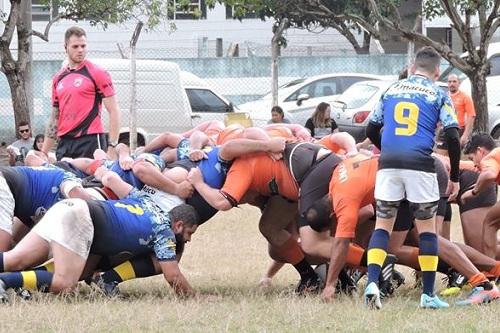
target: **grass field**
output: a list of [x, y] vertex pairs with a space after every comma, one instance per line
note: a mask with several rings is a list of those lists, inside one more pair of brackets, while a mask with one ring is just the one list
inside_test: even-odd
[[[318, 297], [298, 297], [291, 294], [298, 277], [292, 268], [286, 267], [280, 272], [268, 292], [259, 291], [256, 286], [269, 261], [266, 252], [267, 247], [257, 228], [258, 210], [245, 206], [219, 215], [201, 228], [194, 236], [192, 243], [187, 246], [181, 267], [192, 284], [201, 294], [197, 299], [185, 300], [175, 299], [163, 278], [158, 277], [127, 282], [120, 287], [126, 298], [122, 299], [108, 299], [86, 286], [81, 286], [76, 295], [61, 297], [36, 293], [35, 299], [28, 301], [12, 298], [11, 304], [0, 306], [0, 332], [28, 331], [51, 332], [134, 332], [140, 331], [177, 332], [321, 332], [329, 331], [358, 332], [498, 332], [497, 318], [500, 311], [500, 301], [490, 305], [464, 308], [453, 307], [447, 310], [418, 310], [417, 305], [419, 290], [413, 290], [413, 278], [407, 273], [407, 284], [398, 289], [394, 297], [385, 301], [383, 311], [370, 311], [364, 308], [360, 294], [350, 298], [343, 296], [330, 304], [322, 303]], [[456, 227], [453, 232], [458, 235], [460, 230]]]

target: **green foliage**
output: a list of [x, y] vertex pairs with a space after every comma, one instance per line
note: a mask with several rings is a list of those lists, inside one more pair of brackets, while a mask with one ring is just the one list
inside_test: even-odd
[[[108, 0], [104, 1], [98, 0], [58, 0], [59, 14], [61, 18], [77, 21], [82, 20], [87, 20], [93, 25], [99, 25], [104, 28], [111, 24], [122, 23], [131, 20], [136, 20], [144, 22], [146, 29], [153, 29], [163, 22], [168, 21], [174, 11], [183, 11], [192, 13], [196, 17], [201, 17], [201, 11], [197, 8], [190, 7], [190, 0], [179, 0], [175, 1], [171, 0]], [[50, 6], [51, 0], [43, 0], [43, 4]]]
[[[480, 1], [472, 0], [453, 0], [449, 2], [457, 8], [459, 13], [463, 15], [464, 14], [468, 13], [471, 15], [477, 14], [479, 5], [486, 6], [488, 12], [493, 6], [495, 2], [494, 0], [484, 0]], [[441, 4], [439, 0], [428, 0], [424, 1], [423, 10], [424, 18], [431, 19], [445, 15], [445, 11]]]

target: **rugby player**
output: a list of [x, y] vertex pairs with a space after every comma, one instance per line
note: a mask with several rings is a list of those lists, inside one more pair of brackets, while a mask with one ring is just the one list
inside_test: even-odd
[[416, 226], [419, 233], [419, 262], [423, 272], [423, 293], [420, 299], [420, 307], [425, 308], [444, 308], [450, 305], [440, 300], [434, 293], [434, 283], [438, 260], [438, 243], [436, 234], [435, 215], [438, 205], [439, 195], [434, 163], [431, 156], [434, 145], [434, 134], [439, 121], [443, 126], [447, 140], [451, 166], [450, 177], [452, 189], [450, 199], [454, 201], [459, 189], [458, 177], [459, 173], [460, 147], [457, 119], [450, 98], [432, 82], [439, 77], [440, 55], [431, 47], [425, 47], [417, 52], [411, 71], [412, 75], [408, 78], [395, 83], [385, 92], [371, 116], [366, 135], [381, 151], [375, 191], [377, 219], [375, 229], [370, 240], [368, 255], [368, 284], [365, 290], [364, 298], [367, 304], [376, 308], [381, 309], [380, 293], [377, 285], [382, 265], [385, 260], [389, 241], [400, 202], [406, 198], [414, 211]]

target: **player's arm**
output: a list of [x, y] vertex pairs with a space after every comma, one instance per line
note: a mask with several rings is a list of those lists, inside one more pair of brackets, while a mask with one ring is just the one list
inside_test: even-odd
[[47, 125], [45, 133], [45, 137], [41, 151], [48, 156], [49, 151], [51, 150], [54, 144], [57, 139], [58, 123], [60, 111], [58, 106], [54, 106], [51, 113], [48, 125]]
[[132, 168], [134, 161], [132, 157], [130, 155], [130, 148], [126, 145], [122, 143], [121, 143], [116, 146], [116, 151], [118, 155], [118, 159], [120, 167], [124, 170], [129, 170]]
[[268, 153], [282, 153], [285, 148], [285, 138], [271, 138], [273, 139], [265, 140], [239, 139], [234, 139], [223, 144], [220, 149], [219, 154], [222, 159], [226, 161], [231, 161], [239, 157], [247, 154], [263, 152]]
[[333, 143], [337, 145], [346, 151], [348, 155], [352, 155], [358, 153], [358, 149], [357, 148], [355, 139], [349, 133], [345, 132], [336, 132], [338, 133], [334, 133], [329, 136], [329, 140]]
[[203, 198], [214, 208], [218, 210], [225, 211], [231, 209], [235, 204], [231, 202], [229, 198], [225, 196], [223, 192], [217, 189], [212, 188], [203, 181], [203, 177], [199, 168], [192, 168], [188, 175], [188, 180], [194, 187]]
[[138, 161], [133, 164], [132, 169], [134, 175], [138, 178], [144, 183], [157, 188], [165, 192], [177, 195], [183, 198], [186, 198], [191, 196], [193, 192], [193, 189], [190, 183], [186, 181], [178, 184], [163, 175], [159, 169], [150, 163], [146, 161]]
[[114, 172], [109, 170], [103, 166], [97, 169], [95, 175], [96, 179], [100, 179], [103, 185], [111, 189], [119, 198], [123, 198], [127, 196], [133, 190], [133, 186], [127, 183], [120, 178], [119, 175]]
[[322, 292], [322, 297], [327, 300], [332, 298], [335, 293], [336, 285], [338, 277], [346, 262], [347, 253], [349, 248], [350, 240], [349, 238], [335, 237], [332, 242], [332, 248], [330, 258], [330, 263], [323, 293]]
[[120, 117], [120, 113], [117, 100], [116, 95], [111, 95], [113, 96], [106, 97], [102, 100], [105, 107], [109, 114], [109, 142], [118, 142], [119, 137]]
[[487, 186], [489, 184], [495, 181], [497, 177], [498, 173], [491, 169], [487, 169], [482, 171], [481, 171], [476, 182], [473, 189], [472, 188], [473, 195], [475, 195], [480, 192], [484, 190]]
[[188, 282], [180, 270], [177, 261], [160, 261], [159, 264], [162, 271], [163, 275], [166, 280], [174, 290], [175, 293], [179, 296], [186, 297], [193, 296], [195, 293], [193, 289]]
[[350, 239], [354, 237], [355, 231], [359, 216], [359, 200], [340, 200], [338, 201], [334, 201], [334, 210], [337, 216], [337, 228], [336, 235], [333, 240], [330, 257], [330, 266], [325, 284], [325, 288], [322, 294], [322, 297], [327, 300], [333, 298], [338, 277], [340, 272], [345, 265], [350, 242]]
[[166, 147], [175, 148], [177, 147], [179, 143], [183, 138], [181, 135], [169, 132], [165, 132], [156, 137], [149, 143], [145, 146], [144, 151], [145, 152], [152, 152], [156, 150], [166, 148]]

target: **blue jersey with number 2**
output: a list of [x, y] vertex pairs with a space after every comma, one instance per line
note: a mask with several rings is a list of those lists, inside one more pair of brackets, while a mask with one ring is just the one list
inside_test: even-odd
[[434, 172], [434, 164], [431, 154], [433, 150], [436, 127], [440, 121], [444, 129], [458, 126], [456, 115], [451, 100], [444, 90], [435, 85], [430, 79], [419, 75], [412, 75], [407, 79], [399, 81], [390, 86], [381, 98], [370, 118], [370, 122], [383, 126], [381, 148], [381, 155], [379, 165], [379, 169], [389, 168], [409, 169], [430, 172]]

